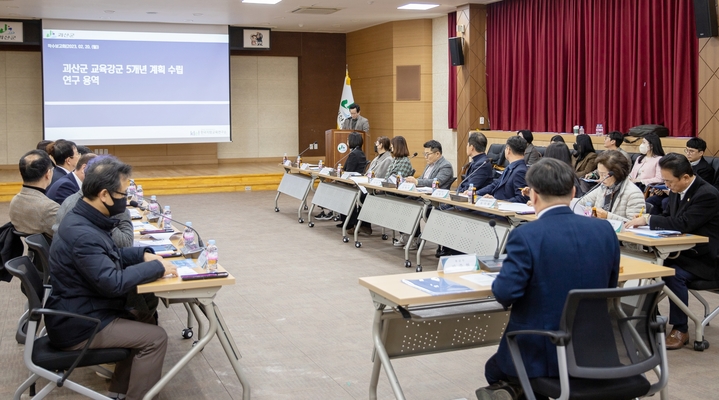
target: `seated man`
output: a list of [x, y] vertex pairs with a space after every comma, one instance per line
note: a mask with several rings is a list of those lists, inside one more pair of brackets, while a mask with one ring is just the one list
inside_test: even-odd
[[[478, 389], [476, 393], [479, 400], [519, 398], [522, 393], [506, 340], [506, 333], [519, 330], [558, 330], [565, 301], [569, 291], [575, 289], [606, 288], [617, 287], [620, 253], [617, 237], [610, 224], [598, 219], [588, 218], [574, 214], [569, 206], [574, 194], [574, 170], [561, 160], [543, 158], [529, 169], [526, 178], [530, 188], [530, 196], [539, 220], [518, 227], [510, 232], [506, 246], [507, 257], [499, 274], [491, 287], [497, 301], [505, 307], [512, 307], [509, 321], [496, 354], [487, 361], [485, 368], [485, 376], [490, 386]], [[546, 337], [528, 335], [520, 337], [518, 341], [529, 378], [558, 376], [558, 363], [555, 348]], [[587, 232], [591, 232], [592, 240], [586, 240]]]
[[[150, 249], [141, 247], [117, 248], [108, 235], [116, 222], [108, 216], [120, 214], [126, 209], [126, 195], [131, 167], [112, 158], [108, 158], [93, 164], [88, 170], [83, 186], [84, 196], [63, 220], [50, 250], [50, 261], [52, 292], [46, 306], [51, 309], [76, 313], [100, 319], [99, 331], [91, 344], [90, 348], [133, 348], [130, 358], [117, 363], [110, 385], [111, 397], [141, 399], [160, 378], [167, 344], [167, 335], [164, 329], [154, 324], [152, 314], [131, 314], [125, 309], [126, 297], [136, 291], [137, 285], [153, 281], [165, 275], [177, 273], [171, 263], [152, 253]], [[94, 323], [64, 316], [48, 315], [46, 319], [47, 333], [54, 347], [69, 350], [78, 350], [84, 346], [95, 327]]]
[[[672, 230], [709, 237], [709, 243], [698, 244], [692, 248], [681, 252], [677, 258], [666, 260], [666, 265], [675, 269], [675, 275], [663, 278], [668, 288], [677, 295], [684, 304], [688, 304], [688, 292], [687, 283], [698, 279], [715, 280], [719, 277], [717, 273], [717, 256], [719, 252], [719, 191], [710, 184], [695, 174], [688, 159], [676, 153], [670, 153], [660, 159], [659, 166], [666, 185], [670, 190], [668, 206], [662, 215], [645, 215], [626, 222], [625, 227], [631, 227], [648, 225], [651, 229]], [[666, 349], [679, 349], [689, 342], [688, 319], [685, 313], [671, 301], [669, 322], [673, 327], [666, 340]]]
[[489, 198], [494, 198], [511, 202], [525, 203], [530, 199], [521, 194], [521, 189], [526, 186], [525, 177], [527, 170], [527, 166], [524, 161], [524, 154], [527, 144], [526, 140], [521, 136], [512, 136], [507, 139], [507, 144], [505, 147], [505, 156], [509, 164], [505, 169], [501, 177], [496, 180], [491, 184], [477, 191], [477, 195]]
[[411, 176], [407, 177], [405, 181], [415, 184], [416, 186], [431, 187], [434, 180], [438, 180], [438, 188], [448, 189], [452, 182], [452, 178], [454, 177], [452, 164], [442, 155], [442, 146], [437, 140], [431, 140], [423, 144], [424, 150], [424, 156], [427, 164], [420, 178], [415, 178]]
[[85, 176], [85, 169], [89, 161], [96, 156], [94, 153], [89, 153], [85, 155], [82, 155], [77, 163], [74, 171], [62, 177], [48, 188], [47, 193], [48, 197], [59, 204], [63, 203], [67, 197], [79, 191]]
[[487, 146], [487, 138], [480, 132], [474, 132], [469, 135], [466, 149], [467, 155], [470, 160], [466, 173], [462, 176], [462, 180], [457, 188], [457, 193], [465, 193], [471, 184], [478, 190], [492, 183], [493, 175], [493, 166], [485, 153]]
[[30, 150], [19, 160], [19, 168], [23, 181], [22, 189], [11, 201], [9, 208], [9, 217], [16, 230], [26, 234], [36, 234], [41, 233], [50, 239], [53, 237], [52, 225], [55, 219], [59, 204], [48, 198], [45, 193], [47, 188], [52, 180], [54, 165], [48, 154], [41, 150]]

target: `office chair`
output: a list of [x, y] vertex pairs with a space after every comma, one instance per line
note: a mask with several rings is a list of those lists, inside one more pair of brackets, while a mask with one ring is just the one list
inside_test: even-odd
[[25, 243], [27, 244], [30, 256], [32, 254], [32, 260], [34, 264], [43, 277], [43, 283], [48, 284], [50, 277], [49, 258], [50, 246], [43, 234], [35, 234], [25, 237]]
[[[656, 315], [657, 305], [664, 283], [628, 288], [572, 290], [568, 293], [558, 331], [533, 330], [507, 332], [507, 342], [523, 389], [528, 400], [535, 400], [535, 394], [557, 399], [631, 399], [652, 395], [665, 387], [668, 381], [668, 365], [665, 346], [665, 320], [658, 321]], [[559, 377], [540, 377], [529, 380], [517, 342], [517, 337], [525, 335], [540, 335], [548, 338], [557, 348]], [[644, 375], [653, 370], [658, 376], [658, 381], [651, 385]]]
[[[93, 340], [99, 328], [100, 320], [82, 315], [61, 311], [52, 310], [43, 308], [39, 294], [45, 290], [40, 275], [31, 261], [26, 255], [9, 260], [5, 265], [6, 270], [19, 279], [29, 303], [29, 315], [27, 331], [31, 333], [34, 340], [26, 340], [23, 358], [24, 364], [31, 371], [31, 376], [19, 386], [14, 395], [14, 400], [19, 400], [24, 391], [36, 383], [39, 378], [44, 378], [50, 381], [33, 399], [41, 399], [48, 395], [55, 387], [65, 387], [82, 395], [96, 400], [111, 400], [105, 396], [68, 379], [75, 368], [90, 366], [106, 363], [115, 363], [130, 357], [131, 353], [129, 349], [114, 348], [100, 349], [88, 349]], [[95, 329], [82, 350], [74, 351], [64, 351], [54, 348], [50, 343], [48, 336], [35, 336], [44, 315], [58, 315], [92, 321], [96, 323]]]
[[691, 294], [701, 302], [704, 308], [704, 314], [703, 318], [695, 315], [691, 310], [687, 310], [687, 315], [695, 324], [695, 339], [693, 347], [695, 351], [702, 351], [709, 348], [709, 342], [704, 339], [704, 329], [719, 313], [719, 305], [711, 311], [709, 304], [699, 292], [700, 291], [707, 291], [719, 294], [719, 281], [712, 281], [699, 279], [688, 283], [687, 286]]

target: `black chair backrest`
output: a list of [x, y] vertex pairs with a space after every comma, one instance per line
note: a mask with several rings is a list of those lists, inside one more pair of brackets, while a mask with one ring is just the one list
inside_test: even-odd
[[539, 153], [542, 157], [543, 157], [546, 150], [546, 147], [542, 146], [535, 146], [535, 148]]
[[49, 281], [49, 270], [50, 272], [49, 262], [50, 246], [45, 238], [44, 234], [34, 234], [25, 238], [25, 241], [29, 249], [34, 253], [33, 262], [39, 271], [43, 273], [43, 282], [46, 283]]
[[567, 348], [568, 371], [571, 377], [593, 379], [614, 379], [639, 375], [661, 364], [661, 353], [655, 338], [658, 328], [655, 312], [659, 296], [665, 284], [661, 283], [653, 285], [629, 288], [597, 289], [573, 290], [569, 292], [565, 305], [559, 329], [572, 333]]
[[[24, 292], [28, 300], [30, 310], [41, 308], [42, 304], [40, 295], [44, 290], [42, 279], [29, 257], [25, 256], [21, 256], [13, 259], [5, 263], [5, 267], [8, 272], [20, 280]], [[39, 320], [41, 316], [38, 314], [34, 315], [30, 313], [29, 318], [33, 320]]]
[[637, 159], [643, 154], [640, 153], [629, 153], [632, 161], [632, 166], [636, 163]]
[[490, 145], [487, 151], [487, 157], [491, 160], [492, 164], [498, 165], [500, 166], [504, 166], [504, 152], [505, 144], [499, 144], [495, 143]]
[[[709, 156], [705, 156], [706, 161], [707, 161], [714, 170], [714, 174], [716, 177], [718, 173], [719, 175], [719, 157]], [[709, 182], [712, 183], [714, 182]]]

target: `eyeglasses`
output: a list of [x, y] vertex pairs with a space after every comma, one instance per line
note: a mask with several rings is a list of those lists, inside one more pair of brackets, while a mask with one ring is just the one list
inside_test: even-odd
[[427, 158], [431, 155], [436, 153], [432, 152], [424, 152], [424, 157]]
[[685, 148], [684, 151], [685, 154], [688, 155], [693, 155], [699, 153], [699, 151], [694, 149]]
[[124, 197], [127, 197], [128, 196], [127, 191], [123, 193], [124, 192], [119, 192], [114, 190], [111, 192], [115, 192], [113, 193], [120, 195]]

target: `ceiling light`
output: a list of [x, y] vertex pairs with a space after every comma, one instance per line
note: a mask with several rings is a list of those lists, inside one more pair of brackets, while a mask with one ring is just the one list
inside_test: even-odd
[[201, 16], [204, 14], [202, 13], [198, 13], [200, 12], [196, 13], [193, 13], [194, 16]]
[[154, 11], [149, 11], [151, 12], [146, 12], [146, 14], [154, 15], [159, 13], [158, 12]]
[[276, 4], [280, 2], [282, 0], [242, 0], [242, 3], [264, 4]]
[[108, 14], [112, 14], [116, 12], [113, 10], [105, 10], [104, 13]]
[[398, 9], [407, 10], [426, 10], [434, 8], [440, 6], [437, 4], [424, 4], [414, 3], [410, 3], [403, 6], [398, 7]]

